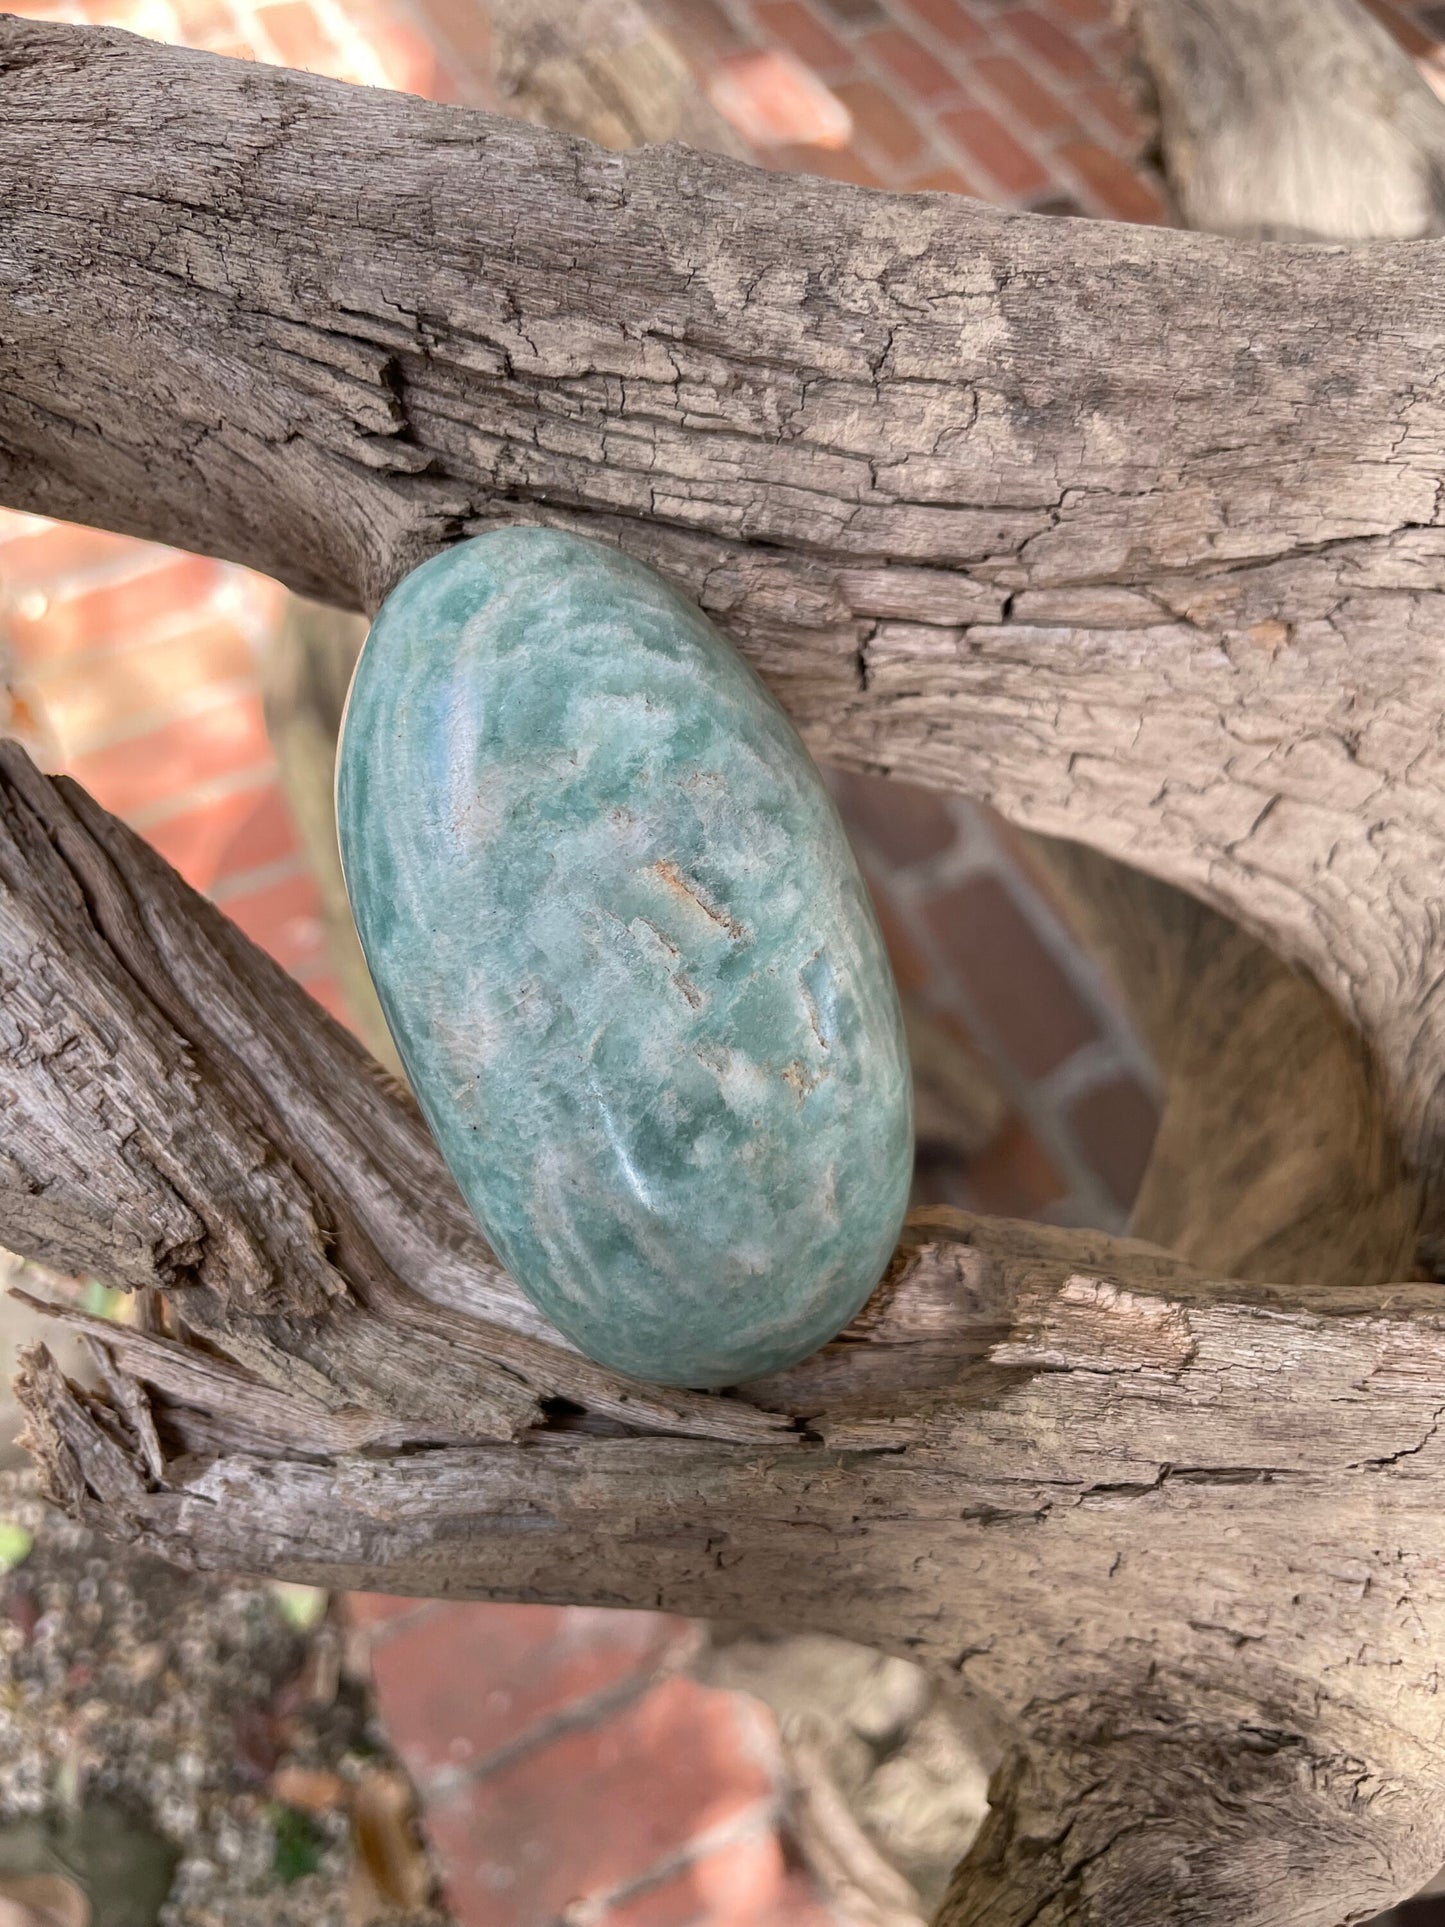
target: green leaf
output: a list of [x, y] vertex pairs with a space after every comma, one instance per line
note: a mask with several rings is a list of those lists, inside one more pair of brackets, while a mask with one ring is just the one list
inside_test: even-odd
[[88, 1277], [81, 1302], [83, 1311], [92, 1316], [113, 1321], [126, 1294], [104, 1284], [98, 1279]]
[[33, 1535], [27, 1528], [15, 1521], [0, 1520], [0, 1573], [7, 1573], [17, 1567], [29, 1556], [34, 1544]]
[[275, 1838], [272, 1869], [283, 1884], [291, 1884], [315, 1872], [320, 1865], [326, 1839], [311, 1816], [299, 1809], [283, 1805], [272, 1805], [270, 1812]]
[[327, 1609], [329, 1594], [323, 1589], [296, 1583], [276, 1581], [270, 1585], [283, 1617], [298, 1632], [307, 1633], [319, 1624]]

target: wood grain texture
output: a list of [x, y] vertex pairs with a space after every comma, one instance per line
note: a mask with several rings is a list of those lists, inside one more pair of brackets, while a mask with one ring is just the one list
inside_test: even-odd
[[1158, 129], [1161, 166], [1183, 222], [1199, 230], [1257, 238], [1354, 242], [1436, 236], [1445, 231], [1445, 107], [1388, 29], [1356, 0], [1125, 0]]
[[937, 1213], [915, 1217], [883, 1286], [847, 1334], [803, 1365], [729, 1396], [660, 1393], [594, 1368], [543, 1327], [481, 1244], [411, 1106], [298, 987], [71, 784], [42, 778], [8, 745], [0, 750], [0, 972], [45, 986], [45, 1021], [7, 995], [6, 1108], [23, 1102], [35, 1169], [0, 1171], [0, 1226], [16, 1248], [98, 1271], [116, 1263], [117, 1225], [164, 1223], [186, 1202], [185, 1235], [124, 1275], [162, 1295], [157, 1329], [115, 1329], [72, 1315], [106, 1354], [108, 1394], [82, 1393], [38, 1352], [22, 1383], [33, 1446], [54, 1496], [73, 1511], [183, 1563], [425, 1595], [581, 1600], [829, 1630], [923, 1660], [958, 1682], [1032, 1747], [1010, 1766], [1007, 1855], [993, 1826], [961, 1870], [945, 1921], [1023, 1922], [1047, 1899], [1061, 1922], [1331, 1922], [1386, 1905], [1445, 1859], [1445, 1754], [1438, 1672], [1445, 1627], [1438, 1521], [1445, 1494], [1445, 1308], [1436, 1289], [1215, 1283], [1164, 1251], [1129, 1240]]
[[1434, 1188], [1442, 1132], [1440, 938], [1430, 904], [1442, 850], [1438, 594], [1445, 571], [1435, 243], [1336, 252], [997, 213], [952, 197], [890, 197], [675, 149], [613, 155], [526, 125], [84, 30], [6, 22], [0, 29], [0, 287], [0, 495], [9, 502], [236, 556], [326, 600], [370, 607], [407, 566], [455, 535], [504, 519], [548, 520], [613, 539], [664, 568], [730, 628], [825, 756], [970, 792], [1026, 825], [1087, 843], [1199, 894], [1315, 976], [1364, 1036], [1385, 1081], [1404, 1152]]
[[616, 151], [678, 139], [691, 148], [747, 158], [747, 146], [704, 96], [679, 49], [636, 0], [496, 0], [488, 15], [497, 94], [510, 112], [554, 130], [577, 135]]
[[[1336, 1926], [1407, 1894], [1445, 1859], [1444, 1592], [1438, 1525], [1445, 1484], [1445, 1308], [1434, 1286], [1377, 1281], [1440, 1211], [1440, 586], [1437, 248], [1299, 249], [1044, 220], [773, 177], [674, 149], [618, 157], [530, 128], [81, 30], [0, 25], [0, 493], [9, 501], [238, 557], [342, 606], [369, 607], [422, 554], [499, 519], [544, 520], [611, 539], [663, 567], [726, 623], [825, 755], [987, 798], [1016, 820], [1136, 864], [1240, 917], [1327, 992], [1325, 1055], [1296, 1033], [1305, 1097], [1323, 1089], [1358, 1141], [1297, 1139], [1301, 1210], [1357, 1236], [1312, 1269], [1294, 1246], [1282, 1282], [1228, 1282], [1143, 1243], [937, 1214], [914, 1220], [884, 1284], [844, 1337], [799, 1368], [725, 1397], [662, 1393], [597, 1370], [542, 1327], [481, 1244], [410, 1104], [295, 986], [84, 795], [0, 751], [0, 970], [6, 983], [0, 1229], [17, 1249], [114, 1276], [144, 1293], [141, 1328], [105, 1333], [106, 1393], [82, 1393], [37, 1353], [23, 1384], [35, 1450], [62, 1503], [180, 1561], [412, 1592], [642, 1605], [840, 1632], [929, 1662], [1020, 1739], [941, 1918], [951, 1927]], [[1253, 1274], [1280, 1261], [1269, 1211], [1222, 1230], [1232, 1263]], [[1365, 1186], [1341, 1212], [1320, 1168]], [[1188, 1210], [1238, 1175], [1221, 1156]], [[1243, 1047], [1203, 1024], [1201, 1059]]]

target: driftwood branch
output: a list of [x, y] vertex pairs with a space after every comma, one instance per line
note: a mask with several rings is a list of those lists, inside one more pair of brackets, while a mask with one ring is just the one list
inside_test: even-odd
[[1184, 222], [1202, 230], [1258, 238], [1355, 242], [1437, 236], [1445, 229], [1445, 109], [1393, 36], [1356, 0], [1127, 0], [1123, 9], [1134, 28], [1148, 96], [1159, 122], [1159, 155], [1167, 183]]
[[970, 791], [1025, 825], [1088, 843], [1201, 895], [1311, 972], [1359, 1028], [1386, 1081], [1406, 1157], [1433, 1172], [1445, 1116], [1439, 938], [1428, 904], [1441, 856], [1440, 688], [1433, 638], [1445, 553], [1439, 514], [1438, 257], [1433, 243], [1334, 252], [1000, 214], [950, 197], [891, 198], [674, 149], [615, 156], [522, 124], [97, 33], [8, 21], [1, 26], [0, 495], [10, 502], [235, 556], [323, 599], [367, 607], [416, 558], [460, 533], [519, 516], [584, 526], [660, 563], [726, 621], [825, 755]]
[[544, 1329], [489, 1258], [411, 1107], [291, 981], [70, 784], [42, 778], [11, 748], [0, 752], [0, 951], [9, 1027], [0, 1096], [32, 1158], [0, 1184], [0, 1222], [20, 1248], [162, 1293], [162, 1330], [90, 1325], [128, 1399], [82, 1394], [37, 1354], [22, 1388], [48, 1486], [70, 1509], [185, 1564], [450, 1596], [582, 1599], [830, 1630], [928, 1661], [1000, 1711], [1036, 1750], [960, 1878], [949, 1921], [1023, 1922], [1048, 1891], [1071, 1920], [1129, 1922], [1174, 1921], [1278, 1922], [1278, 1870], [1288, 1867], [1302, 1922], [1380, 1906], [1422, 1881], [1445, 1857], [1445, 1762], [1439, 1743], [1438, 1668], [1445, 1627], [1437, 1532], [1445, 1490], [1445, 1312], [1429, 1286], [1379, 1291], [1213, 1283], [1155, 1248], [1098, 1235], [937, 1215], [914, 1222], [885, 1283], [851, 1331], [804, 1366], [726, 1397], [661, 1394], [594, 1368]]
[[537, 123], [618, 151], [677, 139], [691, 147], [746, 158], [747, 147], [697, 87], [684, 56], [637, 0], [498, 0], [489, 11], [496, 89], [509, 110]]
[[[1293, 1138], [1305, 1245], [1268, 1214], [1190, 1247], [1284, 1282], [1228, 1282], [1143, 1243], [942, 1215], [915, 1220], [875, 1300], [845, 1336], [795, 1371], [722, 1397], [657, 1392], [592, 1367], [541, 1324], [486, 1252], [411, 1105], [292, 983], [83, 794], [0, 752], [1, 1234], [18, 1249], [144, 1292], [138, 1328], [98, 1327], [107, 1392], [81, 1393], [37, 1352], [23, 1389], [49, 1487], [74, 1511], [183, 1562], [420, 1593], [591, 1600], [830, 1630], [927, 1661], [1020, 1738], [943, 1916], [951, 1925], [1340, 1922], [1406, 1894], [1445, 1860], [1438, 1523], [1445, 1484], [1445, 1308], [1431, 1285], [1380, 1282], [1440, 1218], [1439, 606], [1436, 246], [1329, 252], [1003, 216], [955, 200], [874, 196], [674, 150], [613, 156], [529, 127], [92, 33], [0, 20], [0, 493], [8, 501], [235, 556], [342, 606], [367, 607], [421, 554], [497, 519], [551, 519], [619, 542], [670, 571], [727, 623], [824, 754], [988, 798], [1016, 820], [1134, 863], [1239, 917], [1321, 986], [1295, 1055], [1298, 1100], [1335, 1090], [1353, 1139]], [[1197, 1210], [1228, 1211], [1231, 1169], [1218, 1159]], [[1347, 1212], [1318, 1177], [1321, 1149], [1357, 1190]], [[1357, 1241], [1311, 1266], [1305, 1246], [1335, 1225]], [[1244, 1050], [1202, 1027], [1201, 1057]]]

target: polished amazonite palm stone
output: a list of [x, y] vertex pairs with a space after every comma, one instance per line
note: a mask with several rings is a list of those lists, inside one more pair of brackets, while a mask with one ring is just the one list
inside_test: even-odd
[[605, 546], [553, 531], [517, 526], [467, 541], [417, 567], [388, 597], [371, 628], [350, 693], [338, 771], [338, 814], [346, 880], [367, 960], [402, 1060], [440, 1147], [498, 1255], [535, 1304], [592, 1359], [655, 1382], [714, 1387], [783, 1367], [832, 1338], [867, 1298], [894, 1247], [911, 1178], [911, 1084], [895, 986], [857, 866], [818, 772], [778, 704], [711, 622], [651, 569]]

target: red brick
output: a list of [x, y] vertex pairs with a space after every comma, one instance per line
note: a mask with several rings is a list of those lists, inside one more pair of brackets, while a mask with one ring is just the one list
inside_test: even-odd
[[915, 38], [896, 27], [888, 27], [868, 34], [863, 43], [877, 61], [884, 66], [920, 99], [931, 102], [956, 96], [961, 90], [958, 78]]
[[777, 1836], [770, 1832], [750, 1836], [697, 1859], [673, 1875], [602, 1911], [596, 1927], [835, 1927], [835, 1917], [823, 1906], [805, 1877], [788, 1871]]
[[906, 995], [925, 990], [930, 986], [932, 974], [915, 941], [907, 920], [895, 907], [886, 873], [864, 868], [874, 909], [899, 989]]
[[[667, 0], [666, 17], [679, 42], [700, 65], [743, 50], [752, 44], [739, 30], [731, 15], [717, 0]], [[476, 0], [451, 0], [454, 5], [476, 5]]]
[[1038, 131], [1053, 132], [1073, 126], [1075, 118], [1072, 111], [1017, 60], [1007, 55], [982, 56], [970, 65], [970, 75], [985, 82], [1019, 118]]
[[337, 979], [329, 974], [317, 975], [308, 974], [305, 979], [305, 987], [311, 998], [347, 1029], [355, 1030], [355, 1017], [341, 985]]
[[1133, 1078], [1121, 1076], [1088, 1092], [1069, 1107], [1068, 1116], [1086, 1162], [1104, 1182], [1115, 1201], [1124, 1209], [1132, 1205], [1151, 1152], [1158, 1122], [1158, 1111], [1152, 1096]]
[[1049, 1073], [1097, 1034], [1092, 1014], [999, 877], [977, 876], [933, 898], [925, 907], [925, 917], [971, 995], [981, 1018], [991, 1029], [998, 1048], [1032, 1078]]
[[1064, 78], [1073, 81], [1097, 80], [1101, 78], [1095, 63], [1079, 41], [1041, 14], [1029, 8], [1022, 8], [1001, 17], [1001, 22], [1026, 49]]
[[139, 4], [130, 4], [128, 0], [76, 0], [79, 10], [86, 21], [93, 24], [117, 26], [129, 30], [134, 30], [135, 23], [141, 16], [143, 9]]
[[284, 797], [274, 782], [268, 782], [224, 795], [151, 823], [146, 833], [149, 841], [195, 889], [207, 891], [225, 879], [275, 863], [296, 853], [298, 846], [294, 823]]
[[856, 132], [862, 139], [866, 150], [870, 147], [894, 165], [900, 165], [916, 157], [925, 147], [925, 138], [914, 118], [877, 84], [866, 78], [841, 83], [835, 91], [853, 117]]
[[229, 918], [285, 969], [300, 977], [320, 966], [325, 951], [319, 892], [310, 871], [264, 887], [234, 895], [218, 889], [214, 895]]
[[734, 55], [716, 64], [707, 82], [707, 96], [716, 110], [756, 149], [798, 144], [839, 149], [848, 143], [852, 129], [849, 114], [837, 97], [810, 68], [785, 49], [769, 48]]
[[216, 42], [232, 40], [237, 36], [238, 24], [235, 10], [223, 0], [173, 0], [178, 21], [182, 45], [206, 49]]
[[[415, 0], [414, 13], [432, 38], [439, 34], [455, 51], [469, 57], [486, 59], [490, 57], [491, 29], [487, 9], [476, 0]], [[696, 0], [696, 4], [706, 6], [709, 0]]]
[[1017, 196], [1041, 192], [1050, 185], [1050, 175], [1034, 156], [1027, 151], [988, 109], [975, 105], [949, 110], [939, 116], [940, 125], [993, 180], [1005, 194]]
[[373, 1646], [378, 1644], [403, 1622], [447, 1611], [447, 1607], [434, 1600], [422, 1597], [369, 1593], [353, 1593], [346, 1596], [347, 1611], [353, 1623], [368, 1630]]
[[942, 38], [955, 47], [972, 50], [988, 44], [989, 36], [972, 14], [957, 0], [906, 0], [907, 8]]
[[82, 577], [145, 556], [146, 546], [133, 539], [64, 523], [52, 523], [38, 529], [0, 536], [0, 589], [16, 597], [38, 589], [56, 595], [66, 578]]
[[787, 146], [770, 150], [765, 157], [767, 164], [776, 170], [821, 176], [861, 186], [874, 187], [883, 185], [879, 173], [851, 147], [832, 149], [813, 147]]
[[969, 1160], [966, 1169], [967, 1189], [975, 1209], [1000, 1216], [1020, 1218], [1034, 1217], [1066, 1195], [1068, 1185], [1052, 1159], [1021, 1117], [1010, 1119], [985, 1150]]
[[940, 855], [956, 841], [959, 829], [943, 794], [904, 782], [849, 773], [836, 778], [839, 809], [849, 830], [864, 839], [891, 867], [904, 867]]
[[479, 1927], [549, 1927], [570, 1908], [638, 1883], [703, 1835], [754, 1810], [761, 1825], [774, 1792], [770, 1774], [758, 1756], [761, 1716], [735, 1697], [680, 1677], [669, 1679], [603, 1724], [567, 1734], [428, 1808], [428, 1831], [442, 1861], [447, 1896], [457, 1916]]
[[1386, 0], [1363, 0], [1366, 7], [1395, 37], [1407, 53], [1414, 57], [1419, 57], [1430, 52], [1437, 43], [1436, 37], [1425, 32], [1420, 25]]
[[414, 1773], [476, 1762], [517, 1741], [541, 1722], [655, 1668], [682, 1636], [680, 1622], [653, 1614], [539, 1606], [447, 1603], [415, 1625], [403, 1624], [374, 1654], [374, 1671], [379, 1703], [387, 1728]]
[[254, 22], [264, 31], [284, 63], [289, 67], [325, 73], [331, 73], [344, 63], [344, 56], [329, 33], [324, 29], [315, 10], [304, 0], [282, 0], [281, 4], [259, 7], [253, 15]]
[[818, 18], [814, 12], [800, 0], [764, 0], [752, 10], [761, 29], [771, 37], [780, 41], [816, 72], [825, 77], [843, 74], [852, 66], [852, 53]]
[[490, 24], [478, 0], [413, 0], [409, 10], [438, 52], [437, 79], [444, 75], [467, 104], [492, 109], [497, 107], [490, 49]]
[[977, 198], [978, 191], [957, 168], [934, 168], [907, 181], [909, 192], [946, 192]]
[[290, 807], [280, 787], [268, 789], [222, 845], [209, 888], [219, 888], [230, 879], [280, 863], [299, 852], [297, 831]]
[[1084, 26], [1106, 25], [1113, 17], [1108, 0], [1049, 0], [1050, 10], [1072, 24]]
[[214, 594], [223, 579], [220, 565], [208, 559], [152, 550], [157, 565], [118, 581], [105, 583], [72, 595], [58, 594], [43, 611], [30, 616], [18, 609], [8, 618], [9, 637], [20, 661], [32, 666], [84, 653], [111, 642], [131, 640], [139, 629], [204, 601]]
[[1057, 157], [1075, 173], [1107, 213], [1121, 220], [1138, 223], [1154, 223], [1163, 220], [1165, 211], [1159, 193], [1132, 168], [1094, 142], [1080, 138], [1061, 144]]
[[134, 815], [207, 779], [251, 769], [264, 770], [272, 760], [258, 696], [248, 695], [71, 761], [70, 770], [105, 807], [120, 815]]
[[1137, 114], [1121, 92], [1107, 85], [1092, 85], [1082, 89], [1082, 97], [1091, 111], [1122, 141], [1132, 149], [1140, 146], [1144, 137], [1144, 129]]
[[443, 102], [458, 102], [459, 91], [439, 62], [435, 45], [407, 20], [394, 16], [378, 15], [365, 23], [365, 39], [381, 64], [389, 85], [396, 90]]
[[110, 650], [85, 662], [65, 662], [34, 675], [30, 682], [50, 722], [70, 755], [81, 754], [114, 740], [119, 733], [147, 718], [157, 722], [178, 711], [188, 698], [211, 686], [242, 681], [253, 676], [253, 661], [247, 640], [231, 623], [211, 621], [158, 640]]

